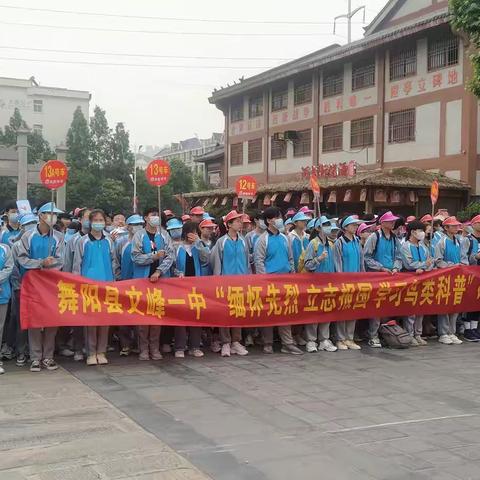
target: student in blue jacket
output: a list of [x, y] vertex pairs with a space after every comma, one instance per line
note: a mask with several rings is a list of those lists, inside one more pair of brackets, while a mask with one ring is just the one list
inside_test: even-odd
[[309, 243], [309, 237], [306, 231], [307, 223], [312, 219], [304, 213], [300, 212], [293, 216], [291, 220], [293, 223], [294, 227], [288, 235], [288, 238], [291, 246], [294, 264], [295, 272], [298, 272], [298, 263], [301, 255], [306, 250]]
[[[358, 238], [356, 234], [357, 227], [363, 222], [355, 216], [347, 216], [339, 223], [343, 234], [335, 241], [333, 252], [335, 268], [336, 272], [344, 272], [355, 273], [365, 271], [364, 261], [362, 249]], [[356, 350], [361, 350], [360, 346], [354, 342], [354, 336], [356, 321], [344, 321], [336, 322], [337, 346], [338, 350], [345, 350], [349, 349]]]
[[[279, 208], [275, 207], [269, 207], [263, 212], [264, 220], [267, 225], [267, 231], [260, 236], [255, 246], [254, 253], [255, 270], [257, 274], [275, 273], [282, 274], [295, 272], [292, 253], [288, 239], [284, 234], [285, 230], [282, 214]], [[278, 326], [279, 333], [282, 344], [281, 352], [297, 355], [303, 354], [303, 352], [295, 343], [292, 334], [291, 325]], [[262, 329], [264, 346], [263, 351], [267, 354], [273, 353], [273, 327], [266, 327]]]
[[[242, 224], [242, 214], [233, 210], [225, 216], [225, 224], [228, 232], [217, 241], [210, 255], [210, 263], [214, 275], [246, 275], [251, 273], [248, 248], [246, 240], [241, 236]], [[231, 354], [248, 355], [247, 349], [240, 343], [242, 338], [242, 332], [241, 328], [220, 328], [221, 354], [224, 357], [230, 357]]]
[[[171, 275], [171, 268], [174, 262], [175, 255], [170, 237], [164, 228], [166, 225], [166, 215], [162, 212], [161, 217], [157, 207], [148, 208], [144, 213], [145, 227], [138, 231], [134, 236], [132, 242], [133, 278], [149, 278], [150, 282], [154, 283], [158, 282], [160, 278], [169, 278]], [[139, 359], [143, 361], [154, 360], [161, 360], [160, 343], [161, 325], [142, 325], [138, 327], [139, 345], [140, 350]]]
[[20, 233], [19, 216], [18, 210], [16, 204], [12, 202], [8, 204], [5, 210], [5, 213], [7, 217], [7, 222], [6, 227], [1, 236], [0, 242], [11, 246], [12, 240]]
[[[39, 223], [37, 227], [23, 233], [16, 248], [18, 264], [21, 278], [28, 269], [52, 269], [61, 270], [63, 265], [64, 249], [63, 235], [52, 227], [57, 223], [57, 214], [62, 212], [51, 203], [47, 203], [38, 209]], [[35, 372], [40, 372], [42, 367], [51, 371], [58, 369], [58, 366], [54, 360], [55, 339], [58, 327], [48, 327], [43, 329], [28, 329], [31, 362], [30, 371]]]
[[[99, 281], [113, 281], [119, 278], [120, 271], [112, 239], [107, 235], [105, 235], [106, 216], [103, 210], [96, 209], [91, 212], [89, 217], [90, 223], [90, 233], [77, 240], [74, 258], [72, 273], [91, 279]], [[88, 326], [86, 330], [87, 357], [86, 361], [87, 365], [104, 365], [109, 363], [106, 357], [109, 326]]]
[[[182, 241], [177, 249], [175, 269], [176, 276], [181, 277], [185, 277], [202, 276], [202, 272], [200, 248], [200, 231], [198, 223], [192, 221], [188, 221], [183, 225], [182, 234]], [[200, 347], [201, 341], [202, 327], [188, 327], [188, 349], [190, 355], [198, 358], [204, 355]], [[184, 353], [187, 346], [187, 327], [181, 326], [177, 326], [174, 333], [175, 339], [175, 358], [184, 358]]]
[[[6, 244], [0, 243], [0, 340], [3, 335], [3, 331], [7, 314], [8, 306], [11, 296], [11, 290], [10, 279], [13, 269], [13, 259], [10, 247]], [[0, 374], [4, 374], [4, 370], [2, 367], [2, 363], [0, 360]]]

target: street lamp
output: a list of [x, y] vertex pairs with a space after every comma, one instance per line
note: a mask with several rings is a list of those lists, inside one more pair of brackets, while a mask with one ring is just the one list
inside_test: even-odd
[[137, 153], [134, 157], [134, 164], [133, 181], [134, 185], [133, 200], [133, 213], [137, 214], [137, 158], [140, 153], [140, 152], [143, 147], [143, 145], [139, 145]]

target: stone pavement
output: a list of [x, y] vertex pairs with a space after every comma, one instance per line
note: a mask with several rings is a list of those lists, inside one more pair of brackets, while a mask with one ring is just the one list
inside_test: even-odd
[[[428, 347], [401, 351], [364, 349], [360, 351], [310, 354], [299, 357], [276, 354], [268, 357], [256, 352], [246, 357], [221, 358], [213, 353], [202, 359], [175, 360], [171, 358], [155, 363], [113, 357], [111, 365], [103, 367], [87, 367], [67, 361], [62, 364], [80, 383], [63, 372], [30, 375], [7, 365], [8, 373], [0, 379], [0, 479], [62, 480], [99, 478], [174, 479], [204, 478], [187, 461], [215, 480], [308, 479], [359, 480], [455, 480], [480, 479], [480, 381], [476, 372], [480, 361], [480, 345], [442, 346], [433, 341]], [[185, 476], [159, 476], [161, 467]], [[53, 469], [63, 469], [68, 473], [54, 476]], [[78, 475], [79, 467], [89, 473]], [[183, 457], [175, 455], [163, 442]]]

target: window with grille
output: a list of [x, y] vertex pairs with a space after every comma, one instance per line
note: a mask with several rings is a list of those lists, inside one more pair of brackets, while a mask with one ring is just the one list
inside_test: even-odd
[[250, 97], [249, 104], [249, 118], [253, 118], [264, 115], [263, 114], [263, 97], [264, 96], [260, 95], [259, 96], [251, 98]]
[[232, 144], [230, 148], [231, 148], [230, 164], [231, 166], [235, 166], [242, 165], [243, 163], [243, 143], [239, 143], [235, 144]]
[[233, 104], [231, 107], [231, 122], [236, 122], [244, 120], [243, 102], [238, 102], [240, 103]]
[[288, 107], [288, 87], [286, 86], [281, 89], [273, 90], [272, 93], [272, 111], [276, 111], [280, 110], [285, 109]]
[[280, 140], [275, 140], [272, 136], [271, 143], [271, 159], [274, 160], [279, 159], [286, 158], [287, 154], [287, 146], [286, 141]]
[[415, 109], [402, 110], [404, 111], [392, 112], [389, 115], [389, 143], [397, 143], [415, 141]]
[[248, 141], [248, 163], [254, 163], [261, 162], [262, 160], [262, 138], [252, 140]]
[[351, 121], [351, 141], [350, 143], [351, 149], [368, 147], [373, 145], [373, 141], [374, 135], [373, 131], [374, 127], [374, 120], [373, 116], [371, 117], [363, 118]]
[[364, 60], [352, 63], [352, 91], [354, 91], [365, 88], [370, 87], [375, 85], [375, 59]]
[[344, 77], [343, 68], [337, 71], [324, 74], [323, 81], [323, 96], [324, 98], [342, 94], [343, 92]]
[[322, 145], [322, 152], [328, 152], [341, 151], [343, 148], [343, 123], [341, 122], [336, 124], [326, 125], [323, 126]]
[[446, 34], [441, 37], [429, 38], [428, 43], [428, 71], [430, 71], [457, 64], [459, 60], [459, 42], [458, 38], [452, 34]]
[[415, 43], [407, 48], [394, 50], [390, 51], [390, 80], [396, 80], [417, 74], [417, 48]]
[[34, 112], [38, 113], [42, 113], [43, 111], [43, 100], [34, 100], [33, 102]]
[[293, 143], [294, 149], [294, 157], [298, 157], [309, 156], [311, 155], [311, 129], [305, 129], [307, 130], [297, 131], [297, 140]]
[[297, 84], [296, 82], [294, 89], [294, 105], [298, 105], [311, 102], [312, 100], [312, 81], [307, 81]]
[[34, 124], [33, 127], [33, 131], [35, 134], [42, 135], [43, 133], [43, 126], [39, 124]]

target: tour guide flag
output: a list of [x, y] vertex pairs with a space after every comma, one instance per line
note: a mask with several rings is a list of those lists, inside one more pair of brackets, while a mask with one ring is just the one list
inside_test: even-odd
[[67, 273], [44, 270], [30, 270], [22, 280], [21, 301], [21, 323], [23, 329], [59, 326], [150, 325], [233, 327], [268, 326], [313, 323], [381, 317], [400, 317], [416, 314], [435, 314], [478, 311], [480, 294], [480, 269], [476, 266], [458, 266], [417, 275], [413, 273], [387, 274], [383, 273], [289, 274], [218, 276], [161, 279], [153, 284], [147, 278], [114, 282], [97, 282]]

